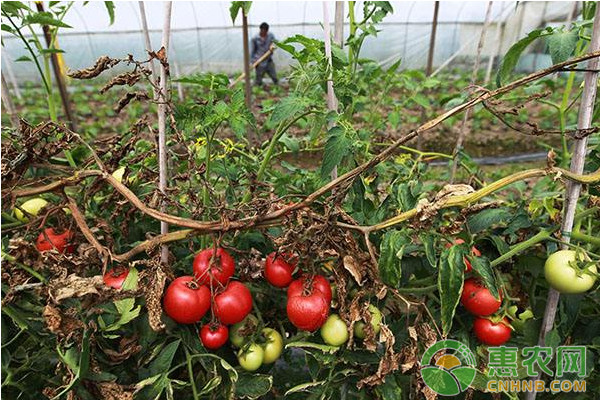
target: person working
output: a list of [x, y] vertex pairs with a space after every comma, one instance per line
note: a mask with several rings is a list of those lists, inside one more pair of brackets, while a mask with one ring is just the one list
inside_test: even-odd
[[[251, 59], [253, 64], [262, 56], [269, 51], [275, 39], [273, 34], [269, 32], [269, 25], [264, 21], [260, 26], [260, 33], [252, 39]], [[275, 67], [271, 53], [267, 58], [260, 62], [256, 67], [256, 77], [255, 84], [259, 86], [262, 85], [262, 80], [265, 73], [267, 73], [271, 78], [274, 84], [278, 83]]]

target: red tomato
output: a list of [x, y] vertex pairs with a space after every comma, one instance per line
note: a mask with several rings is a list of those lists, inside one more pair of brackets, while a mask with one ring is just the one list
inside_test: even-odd
[[328, 281], [324, 276], [320, 275], [314, 275], [311, 280], [310, 276], [304, 274], [300, 279], [296, 279], [289, 285], [287, 293], [289, 299], [290, 298], [300, 295], [304, 292], [305, 293], [312, 293], [313, 289], [320, 291], [323, 295], [325, 299], [328, 304], [332, 301], [332, 293], [331, 286]]
[[267, 256], [265, 266], [264, 274], [266, 279], [274, 286], [281, 288], [287, 287], [292, 282], [293, 278], [292, 276], [297, 264], [297, 258], [289, 254], [278, 254], [275, 251]]
[[118, 290], [121, 288], [129, 273], [129, 269], [123, 266], [118, 266], [111, 269], [104, 274], [103, 279], [104, 283], [108, 286]]
[[500, 346], [507, 342], [511, 337], [511, 330], [509, 320], [506, 318], [497, 323], [496, 323], [486, 318], [479, 317], [474, 320], [473, 327], [474, 332], [479, 341], [490, 346]]
[[75, 246], [70, 243], [73, 238], [73, 232], [67, 229], [62, 233], [58, 233], [54, 228], [46, 228], [38, 237], [36, 241], [36, 247], [38, 251], [42, 252], [54, 249], [61, 253], [73, 253]]
[[228, 332], [228, 328], [222, 324], [217, 325], [209, 324], [205, 324], [201, 329], [200, 334], [200, 338], [204, 346], [208, 349], [214, 350], [219, 348], [223, 346], [227, 341], [229, 336]]
[[253, 303], [250, 290], [242, 283], [238, 281], [232, 281], [227, 286], [224, 291], [216, 295], [214, 301], [214, 310], [215, 316], [219, 319], [221, 323], [229, 325], [237, 323], [241, 321], [251, 312]]
[[475, 278], [470, 278], [465, 280], [463, 290], [461, 297], [461, 304], [472, 314], [478, 316], [487, 316], [493, 314], [500, 308], [502, 300], [501, 293], [500, 295], [500, 299], [496, 299], [487, 288]]
[[[235, 270], [235, 262], [228, 252], [222, 248], [217, 248], [215, 253], [214, 248], [211, 247], [203, 250], [196, 255], [193, 262], [193, 266], [194, 274], [199, 283], [204, 284], [209, 284], [213, 287], [219, 286], [218, 283], [225, 286], [233, 275]], [[215, 255], [213, 259], [213, 254]]]
[[330, 302], [326, 300], [325, 295], [320, 291], [315, 289], [309, 295], [302, 292], [298, 295], [292, 297], [288, 297], [287, 306], [287, 315], [291, 323], [299, 329], [309, 331], [315, 331], [323, 325], [327, 319], [329, 312]]
[[[472, 266], [469, 260], [465, 257], [464, 259], [465, 267], [466, 265], [465, 271], [467, 272], [471, 272], [472, 270]], [[475, 247], [474, 246], [470, 249], [473, 256], [479, 257], [481, 256], [481, 252]], [[458, 238], [454, 240], [454, 244], [458, 244], [457, 245], [465, 243], [466, 242], [462, 239]], [[448, 243], [447, 242], [446, 247], [447, 248], [453, 247], [452, 246], [452, 244]]]
[[201, 285], [194, 281], [194, 277], [190, 276], [183, 276], [176, 279], [170, 284], [165, 293], [163, 299], [163, 307], [166, 314], [178, 323], [187, 324], [198, 322], [206, 313], [209, 310], [211, 302], [211, 293], [208, 287]]

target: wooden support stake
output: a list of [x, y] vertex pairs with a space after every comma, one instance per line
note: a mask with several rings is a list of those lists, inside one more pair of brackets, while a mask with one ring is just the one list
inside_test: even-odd
[[431, 75], [432, 70], [433, 66], [433, 61], [435, 46], [436, 35], [437, 29], [439, 9], [440, 1], [435, 1], [434, 10], [430, 40], [429, 49], [426, 68], [426, 74], [427, 76]]
[[[158, 147], [159, 157], [159, 189], [164, 197], [166, 195], [167, 177], [168, 173], [167, 168], [166, 135], [166, 116], [167, 102], [169, 98], [167, 81], [168, 77], [167, 65], [168, 55], [169, 41], [171, 29], [171, 20], [172, 2], [166, 0], [165, 4], [165, 12], [161, 46], [164, 50], [165, 58], [164, 63], [161, 63], [159, 88], [160, 88], [158, 99], [158, 129], [159, 143]], [[161, 246], [161, 262], [165, 265], [168, 261], [168, 246], [165, 244]], [[169, 228], [167, 222], [161, 221], [161, 234], [167, 234]], [[166, 212], [165, 201], [161, 200], [161, 211]]]
[[[597, 84], [599, 75], [597, 71], [600, 67], [600, 58], [596, 57], [588, 61], [587, 67], [589, 71], [584, 73], [584, 87], [581, 99], [578, 118], [578, 129], [586, 129], [591, 127], [597, 90]], [[561, 227], [561, 234], [564, 242], [570, 242], [576, 209], [581, 190], [581, 184], [576, 182], [566, 182], [565, 200], [563, 210], [563, 219]], [[540, 331], [538, 344], [544, 347], [547, 335], [553, 328], [560, 297], [560, 293], [551, 288], [548, 294], [544, 315]], [[582, 173], [584, 168], [588, 137], [575, 140], [573, 146], [573, 153], [569, 170], [574, 173]], [[594, 19], [594, 23], [589, 52], [600, 51], [600, 7], [597, 7]], [[532, 400], [536, 399], [536, 392], [527, 393], [527, 399]], [[563, 244], [563, 250], [569, 247]]]
[[[69, 97], [64, 77], [60, 68], [57, 53], [52, 52], [50, 56], [52, 67], [59, 91], [64, 112], [70, 129], [77, 132], [77, 126], [73, 116], [70, 104]], [[43, 25], [42, 27], [47, 48], [50, 49], [54, 47], [49, 27], [47, 25]], [[35, 2], [37, 11], [44, 12], [43, 3], [37, 1]]]
[[[324, 33], [325, 55], [328, 62], [329, 72], [327, 82], [327, 107], [329, 111], [337, 111], [338, 104], [333, 85], [333, 72], [331, 46], [331, 35], [329, 17], [329, 10], [327, 1], [323, 1], [323, 19]], [[338, 177], [337, 164], [331, 172], [331, 179], [334, 180]], [[331, 123], [327, 126], [330, 130], [335, 124]], [[336, 22], [337, 27], [338, 22]]]
[[245, 89], [245, 97], [246, 105], [250, 110], [251, 106], [251, 93], [250, 66], [249, 41], [248, 25], [247, 16], [242, 6], [242, 18], [243, 40], [243, 53], [244, 67]]

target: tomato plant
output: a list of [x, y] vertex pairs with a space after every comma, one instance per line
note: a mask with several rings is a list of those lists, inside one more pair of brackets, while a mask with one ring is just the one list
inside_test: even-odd
[[[582, 293], [587, 291], [592, 288], [597, 278], [598, 271], [596, 265], [589, 263], [583, 254], [572, 250], [560, 250], [549, 256], [545, 263], [544, 271], [546, 279], [550, 285], [561, 293], [570, 294]], [[578, 268], [577, 263], [583, 264], [585, 268]]]
[[57, 231], [53, 228], [46, 228], [38, 237], [36, 241], [36, 248], [41, 252], [55, 249], [56, 250], [61, 253], [72, 253], [76, 247], [72, 244], [73, 236], [74, 236], [73, 232], [68, 229], [64, 230], [63, 232]]
[[211, 297], [210, 290], [205, 286], [199, 285], [192, 276], [183, 276], [173, 280], [165, 292], [163, 300], [163, 305], [165, 313], [175, 321], [184, 324], [190, 324], [200, 321], [210, 308], [211, 302]]
[[511, 337], [511, 329], [509, 321], [506, 317], [497, 323], [487, 318], [476, 317], [473, 323], [473, 331], [480, 342], [492, 346], [500, 346], [507, 342]]
[[339, 346], [343, 344], [347, 341], [349, 336], [348, 332], [348, 328], [343, 320], [336, 314], [331, 314], [324, 323], [321, 327], [320, 332], [324, 342], [327, 344], [334, 346]]
[[499, 310], [502, 303], [501, 296], [498, 298], [494, 297], [488, 288], [484, 286], [481, 282], [474, 278], [465, 279], [463, 290], [461, 297], [461, 303], [471, 314], [478, 316], [487, 316], [492, 314]]
[[210, 284], [210, 286], [215, 287], [219, 284], [222, 285], [226, 285], [235, 272], [235, 263], [233, 259], [225, 249], [219, 247], [215, 249], [208, 248], [201, 251], [194, 257], [193, 268], [194, 274], [199, 283], [204, 284]]
[[200, 334], [200, 338], [204, 346], [208, 349], [214, 350], [219, 348], [223, 346], [227, 341], [229, 337], [229, 331], [226, 325], [221, 324], [215, 325], [211, 324], [207, 324], [201, 327]]
[[310, 293], [316, 290], [322, 294], [326, 302], [331, 302], [332, 298], [332, 292], [331, 285], [325, 277], [321, 275], [307, 276], [309, 275], [303, 275], [300, 279], [294, 280], [289, 286], [287, 292], [288, 298], [294, 297], [304, 293]]
[[265, 263], [264, 277], [273, 285], [280, 288], [288, 287], [293, 279], [293, 275], [297, 262], [292, 255], [278, 254], [275, 252], [268, 254]]
[[240, 365], [244, 370], [249, 371], [254, 371], [261, 367], [263, 363], [265, 354], [263, 349], [259, 344], [253, 343], [242, 349], [238, 353], [238, 361]]
[[103, 280], [106, 285], [113, 288], [117, 290], [121, 289], [123, 285], [129, 274], [129, 269], [123, 266], [118, 266], [113, 268], [106, 272], [103, 276]]
[[266, 342], [262, 345], [264, 352], [263, 364], [270, 364], [275, 362], [280, 356], [282, 352], [283, 348], [283, 339], [280, 333], [275, 330], [271, 328], [263, 328], [261, 332]]
[[[7, 398], [156, 399], [245, 398], [406, 399], [431, 397], [419, 371], [424, 350], [443, 338], [456, 339], [473, 353], [478, 373], [466, 396], [487, 399], [487, 347], [507, 343], [519, 348], [537, 346], [545, 311], [556, 304], [556, 321], [544, 338], [547, 346], [588, 346], [588, 361], [600, 358], [596, 344], [600, 312], [595, 285], [598, 261], [600, 139], [595, 125], [581, 129], [578, 114], [585, 99], [588, 52], [596, 4], [585, 2], [569, 27], [542, 27], [523, 38], [502, 57], [496, 78], [502, 85], [485, 84], [459, 61], [434, 75], [412, 69], [409, 60], [385, 63], [369, 59], [362, 46], [388, 36], [386, 18], [394, 11], [391, 2], [345, 2], [348, 29], [342, 47], [333, 44], [329, 62], [323, 39], [296, 34], [277, 41], [276, 57], [290, 58], [292, 67], [279, 87], [253, 88], [248, 108], [245, 91], [226, 74], [215, 72], [180, 74], [172, 63], [173, 49], [151, 51], [139, 61], [134, 51], [104, 56], [88, 68], [70, 72], [69, 92], [80, 129], [65, 128], [68, 122], [56, 109], [48, 122], [52, 86], [45, 63], [40, 81], [22, 85], [23, 99], [16, 99], [17, 130], [3, 111], [2, 164], [2, 390]], [[43, 23], [54, 40], [72, 3], [54, 2], [37, 14], [29, 3], [2, 2], [3, 31], [22, 42], [19, 32], [36, 32], [25, 37], [28, 55], [43, 63], [66, 49], [40, 43]], [[546, 53], [553, 66], [518, 79], [514, 70], [523, 49]], [[484, 165], [489, 157], [512, 157], [521, 152], [549, 152], [546, 162]], [[229, 15], [243, 12], [252, 20], [251, 2], [233, 2]], [[469, 139], [449, 155], [462, 122]], [[588, 143], [584, 161], [569, 142], [584, 139]], [[586, 377], [588, 388], [600, 386], [600, 374], [593, 368]], [[338, 107], [324, 102], [332, 81]], [[564, 227], [566, 210], [574, 209], [573, 227]], [[576, 173], [567, 169], [575, 156], [584, 168]], [[579, 201], [564, 191], [581, 183]], [[150, 62], [167, 77], [157, 84]], [[558, 297], [552, 288], [579, 295]], [[594, 391], [576, 395], [594, 400]], [[544, 39], [544, 46], [528, 45]], [[51, 243], [58, 251], [44, 251]], [[543, 399], [557, 396], [539, 392]]]
[[329, 314], [329, 302], [321, 291], [314, 289], [312, 292], [307, 294], [303, 292], [292, 296], [288, 296], [286, 309], [288, 318], [293, 325], [299, 329], [312, 332], [316, 330], [324, 324]]
[[[381, 311], [375, 306], [369, 303], [368, 310], [370, 317], [369, 323], [372, 328], [374, 335], [378, 335], [381, 329], [382, 317]], [[354, 326], [354, 336], [360, 339], [364, 339], [366, 335], [365, 330], [366, 329], [364, 321], [357, 321]]]
[[241, 321], [251, 312], [253, 303], [250, 291], [244, 284], [238, 281], [231, 281], [223, 291], [215, 296], [214, 301], [214, 312], [216, 317], [224, 324], [228, 325], [237, 323]]

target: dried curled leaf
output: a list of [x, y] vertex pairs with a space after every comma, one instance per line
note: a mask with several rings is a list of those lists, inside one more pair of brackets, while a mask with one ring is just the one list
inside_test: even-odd
[[364, 385], [373, 386], [381, 384], [385, 381], [385, 377], [399, 368], [399, 355], [395, 353], [393, 347], [395, 342], [395, 338], [392, 332], [385, 324], [381, 324], [381, 336], [382, 340], [385, 345], [385, 352], [381, 359], [376, 373], [359, 381], [357, 385], [358, 389], [361, 389]]
[[358, 285], [362, 286], [363, 269], [358, 263], [355, 258], [349, 255], [345, 255], [343, 259], [343, 263], [344, 267], [352, 276]]
[[90, 294], [99, 295], [101, 290], [105, 287], [102, 275], [97, 275], [86, 278], [72, 274], [63, 279], [55, 279], [48, 283], [48, 292], [51, 299], [56, 303], [60, 303], [62, 300], [75, 297], [82, 297]]
[[98, 382], [90, 381], [86, 381], [87, 384], [90, 390], [94, 395], [94, 398], [102, 400], [134, 400], [133, 391], [127, 389], [123, 386], [115, 382], [108, 381]]
[[146, 306], [148, 310], [148, 318], [151, 328], [155, 331], [162, 331], [165, 327], [165, 326], [161, 319], [162, 313], [162, 309], [161, 300], [166, 280], [166, 275], [160, 266], [157, 266], [148, 272], [152, 275], [150, 275], [149, 284], [143, 287], [146, 300]]
[[111, 88], [115, 86], [121, 86], [125, 85], [132, 86], [138, 82], [143, 76], [143, 71], [139, 70], [138, 71], [128, 72], [120, 74], [111, 79], [107, 84], [100, 89], [100, 93], [103, 94], [107, 92]]
[[107, 56], [101, 56], [96, 62], [94, 66], [85, 69], [74, 71], [69, 71], [67, 74], [69, 77], [77, 79], [89, 79], [94, 78], [101, 74], [102, 72], [111, 68], [118, 64], [120, 60], [113, 59]]
[[134, 99], [139, 101], [146, 100], [150, 99], [150, 96], [146, 92], [142, 91], [136, 92], [128, 92], [123, 95], [118, 101], [117, 105], [114, 108], [114, 112], [118, 113], [130, 103]]
[[59, 338], [69, 340], [70, 337], [75, 334], [77, 330], [85, 328], [84, 323], [75, 317], [76, 312], [75, 309], [70, 309], [64, 312], [58, 308], [48, 304], [45, 307], [43, 313], [44, 320], [49, 331], [57, 335]]

